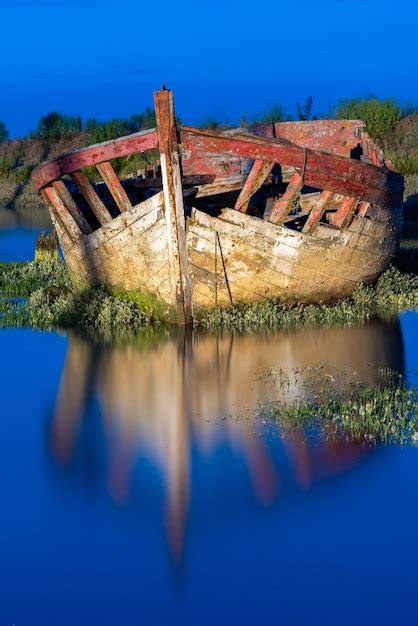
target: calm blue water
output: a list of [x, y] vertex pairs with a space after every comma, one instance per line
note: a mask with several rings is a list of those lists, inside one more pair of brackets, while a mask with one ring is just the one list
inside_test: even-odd
[[[392, 323], [375, 322], [354, 328], [305, 330], [258, 337], [149, 336], [131, 346], [102, 347], [71, 336], [18, 329], [0, 330], [0, 373], [2, 406], [0, 424], [0, 625], [32, 626], [149, 624], [254, 626], [259, 624], [408, 625], [418, 622], [418, 449], [411, 447], [366, 448], [350, 442], [306, 441], [300, 432], [288, 440], [278, 430], [253, 418], [260, 403], [279, 397], [288, 401], [309, 395], [309, 369], [323, 365], [320, 376], [332, 375], [337, 386], [354, 379], [373, 385], [378, 367], [390, 367], [405, 373], [409, 381], [417, 384], [418, 313], [409, 313]], [[284, 386], [264, 372], [281, 368], [289, 380]]]
[[0, 230], [0, 261], [8, 261], [6, 262], [17, 261], [32, 260], [34, 255], [36, 240], [42, 229], [28, 228], [16, 229], [10, 231]]

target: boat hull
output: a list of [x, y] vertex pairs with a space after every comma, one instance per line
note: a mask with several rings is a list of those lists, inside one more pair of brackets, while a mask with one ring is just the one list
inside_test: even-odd
[[[330, 302], [343, 297], [350, 296], [358, 283], [373, 283], [387, 268], [396, 252], [402, 220], [402, 212], [371, 206], [366, 216], [356, 215], [344, 231], [321, 223], [313, 235], [271, 223], [231, 209], [224, 209], [218, 217], [212, 217], [194, 208], [186, 222], [187, 255], [192, 294], [193, 316], [197, 317], [199, 312], [215, 307], [270, 298], [278, 298], [288, 303]], [[168, 240], [163, 193], [158, 193], [147, 201], [114, 219], [110, 224], [74, 242], [57, 220], [56, 225], [65, 259], [76, 282], [81, 286], [104, 284], [113, 289], [136, 293], [162, 304], [168, 318], [175, 305], [170, 272]]]

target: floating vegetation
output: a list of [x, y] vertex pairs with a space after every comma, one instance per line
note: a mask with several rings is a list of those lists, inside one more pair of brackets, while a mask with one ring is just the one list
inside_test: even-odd
[[339, 391], [327, 384], [326, 388], [315, 389], [316, 393], [289, 404], [277, 402], [269, 402], [260, 409], [258, 416], [263, 422], [272, 422], [279, 425], [283, 434], [291, 437], [294, 431], [319, 434], [325, 439], [342, 438], [370, 443], [402, 443], [415, 442], [418, 437], [418, 404], [415, 390], [407, 387], [402, 376], [390, 370], [382, 370], [378, 372], [380, 380], [376, 386], [365, 387], [358, 383], [351, 383], [345, 388]]
[[[3, 299], [0, 309], [0, 326], [25, 325], [37, 328], [73, 328], [98, 336], [135, 333], [140, 329], [161, 323], [163, 317], [160, 309], [144, 297], [135, 297], [131, 294], [120, 291], [112, 293], [101, 287], [78, 292], [72, 284], [64, 262], [57, 259], [36, 262], [14, 263], [0, 263], [0, 295]], [[269, 300], [216, 309], [204, 313], [198, 323], [203, 330], [216, 330], [251, 331], [267, 329], [284, 329], [304, 326], [346, 324], [364, 321], [375, 316], [385, 317], [418, 306], [418, 276], [403, 273], [392, 267], [372, 286], [358, 285], [350, 298], [341, 300], [332, 305], [287, 305], [277, 300]], [[9, 300], [18, 296], [27, 298], [24, 302]]]

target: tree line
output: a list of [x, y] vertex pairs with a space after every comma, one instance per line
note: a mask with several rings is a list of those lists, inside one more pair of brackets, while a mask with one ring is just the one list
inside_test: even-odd
[[[244, 114], [240, 122], [242, 126], [250, 126], [254, 123], [269, 123], [294, 120], [331, 119], [360, 119], [365, 122], [367, 133], [388, 152], [398, 170], [405, 174], [418, 174], [418, 108], [413, 106], [402, 107], [395, 99], [379, 99], [375, 97], [348, 99], [342, 99], [325, 115], [315, 113], [313, 97], [308, 96], [304, 102], [296, 104], [294, 115], [289, 114], [280, 103], [273, 104], [267, 111], [250, 119]], [[98, 143], [154, 127], [156, 123], [154, 111], [148, 106], [142, 113], [135, 113], [128, 117], [119, 117], [104, 121], [91, 118], [83, 121], [80, 115], [65, 115], [58, 112], [51, 112], [41, 117], [34, 131], [30, 132], [29, 139], [40, 140], [49, 146], [60, 140], [82, 133], [86, 134], [86, 144]], [[199, 125], [203, 128], [218, 130], [229, 126], [212, 117], [205, 120]], [[0, 121], [0, 143], [9, 142], [9, 134], [4, 122]]]

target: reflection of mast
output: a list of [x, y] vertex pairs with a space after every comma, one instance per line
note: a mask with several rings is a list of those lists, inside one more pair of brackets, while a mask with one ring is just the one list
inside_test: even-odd
[[135, 448], [130, 433], [125, 431], [124, 424], [112, 423], [108, 426], [109, 457], [108, 466], [108, 482], [109, 490], [114, 500], [119, 504], [125, 503], [129, 498], [131, 486], [131, 480], [135, 458]]
[[193, 345], [190, 330], [182, 328], [178, 335], [177, 348], [177, 360], [179, 375], [177, 387], [174, 391], [173, 405], [175, 410], [171, 416], [168, 412], [167, 427], [167, 445], [166, 474], [167, 488], [166, 520], [167, 538], [172, 558], [176, 563], [180, 561], [183, 553], [184, 537], [189, 498], [190, 465], [189, 440], [189, 423], [188, 388], [189, 382], [188, 371], [193, 362]]

